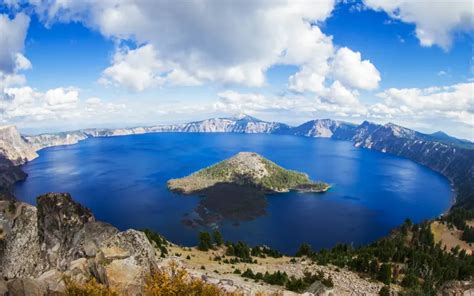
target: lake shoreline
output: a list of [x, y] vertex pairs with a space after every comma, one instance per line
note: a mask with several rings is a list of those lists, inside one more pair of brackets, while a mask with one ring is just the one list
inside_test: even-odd
[[[409, 192], [417, 187], [422, 197], [408, 197], [416, 203], [429, 199], [448, 206], [445, 198], [451, 195], [450, 188], [444, 177], [438, 179], [430, 170], [405, 159], [364, 149], [354, 149], [349, 142], [326, 139], [273, 135], [221, 134], [174, 134], [163, 133], [126, 137], [109, 138], [106, 142], [101, 139], [91, 139], [78, 145], [42, 151], [40, 158], [23, 167], [30, 175], [26, 182], [17, 185], [16, 192], [20, 200], [32, 202], [37, 192], [56, 191], [65, 192], [69, 191], [87, 206], [93, 209], [101, 219], [115, 225], [120, 229], [149, 227], [164, 234], [172, 241], [186, 245], [195, 245], [195, 233], [198, 229], [184, 226], [181, 221], [186, 213], [192, 213], [203, 199], [196, 196], [180, 198], [166, 189], [166, 182], [169, 178], [186, 175], [232, 155], [237, 151], [257, 149], [263, 155], [285, 167], [308, 172], [313, 180], [328, 180], [333, 186], [327, 192], [306, 198], [300, 193], [293, 191], [266, 197], [268, 204], [267, 212], [255, 211], [251, 220], [227, 209], [223, 209], [219, 202], [208, 200], [206, 205], [217, 208], [234, 218], [223, 226], [217, 222], [229, 239], [246, 241], [250, 243], [265, 243], [281, 250], [293, 250], [300, 241], [307, 240], [317, 248], [333, 246], [331, 241], [357, 242], [366, 243], [385, 235], [395, 226], [408, 217], [418, 220], [437, 217], [443, 209], [430, 215], [430, 207], [415, 207], [400, 200], [398, 196], [411, 196]], [[445, 189], [424, 189], [420, 182], [399, 170], [413, 171], [428, 183], [434, 182]], [[378, 209], [394, 208], [401, 208], [393, 213], [388, 212], [383, 219], [373, 220], [380, 215]], [[179, 143], [179, 147], [188, 147], [177, 154], [169, 154], [177, 148], [175, 143]], [[318, 225], [337, 225], [327, 230]], [[404, 206], [392, 205], [394, 201], [403, 202]], [[377, 185], [363, 180], [379, 180]], [[285, 217], [289, 221], [285, 223], [276, 217]], [[319, 234], [310, 240], [308, 233]], [[285, 248], [286, 240], [295, 242]], [[410, 180], [409, 186], [398, 186]], [[422, 193], [427, 191], [434, 192], [433, 196]], [[281, 229], [277, 236], [272, 229]], [[305, 159], [296, 157], [304, 152]], [[265, 149], [276, 145], [280, 149]], [[369, 227], [364, 221], [373, 221]], [[350, 200], [343, 196], [354, 196]], [[388, 196], [381, 199], [380, 194]], [[446, 197], [440, 196], [446, 191]]]

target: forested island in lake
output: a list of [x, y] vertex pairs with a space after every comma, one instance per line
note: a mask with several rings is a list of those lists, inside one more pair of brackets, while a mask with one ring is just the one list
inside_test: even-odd
[[191, 226], [206, 225], [226, 219], [237, 221], [245, 221], [252, 220], [266, 213], [265, 209], [267, 204], [265, 195], [293, 191], [309, 193], [321, 193], [327, 191], [330, 187], [328, 183], [311, 181], [307, 174], [285, 169], [280, 166], [256, 153], [250, 152], [240, 152], [232, 157], [180, 179], [172, 179], [167, 182], [168, 188], [172, 191], [180, 194], [205, 196], [205, 199], [201, 199], [196, 211], [199, 219], [186, 217], [182, 222]]
[[302, 173], [285, 169], [256, 153], [250, 152], [241, 152], [236, 155], [228, 159], [180, 179], [173, 179], [168, 181], [168, 186], [170, 190], [186, 194], [200, 193], [220, 183], [228, 183], [243, 186], [250, 186], [263, 191], [271, 193], [278, 192], [287, 192], [291, 190], [310, 192], [325, 192], [330, 188], [329, 184], [322, 182], [312, 182], [307, 174]]

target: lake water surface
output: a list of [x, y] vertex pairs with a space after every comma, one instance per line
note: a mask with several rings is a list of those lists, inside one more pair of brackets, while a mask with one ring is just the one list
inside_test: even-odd
[[251, 221], [222, 221], [217, 224], [226, 240], [242, 240], [252, 245], [265, 244], [288, 253], [293, 253], [302, 242], [310, 243], [315, 249], [331, 247], [340, 242], [358, 244], [367, 243], [387, 234], [394, 227], [402, 223], [405, 218], [410, 218], [416, 222], [437, 216], [449, 207], [452, 196], [451, 188], [446, 178], [409, 160], [369, 150], [356, 148], [350, 142], [280, 135], [242, 134], [159, 133], [109, 138], [92, 138], [73, 146], [55, 147], [40, 151], [40, 157], [24, 166], [24, 170], [29, 174], [27, 180], [16, 186], [16, 196], [21, 200], [34, 204], [36, 196], [48, 192], [70, 192], [75, 199], [91, 209], [98, 220], [106, 221], [121, 229], [134, 228], [150, 228], [162, 234], [173, 242], [185, 245], [195, 245], [198, 231], [204, 229], [187, 226], [182, 222], [184, 218], [193, 216], [201, 198], [196, 196], [183, 196], [169, 192], [166, 186], [167, 180], [184, 176], [243, 151], [256, 152], [286, 168], [308, 173], [312, 179], [324, 181], [333, 184], [332, 190], [323, 194], [305, 194], [293, 192], [267, 196], [266, 214]]

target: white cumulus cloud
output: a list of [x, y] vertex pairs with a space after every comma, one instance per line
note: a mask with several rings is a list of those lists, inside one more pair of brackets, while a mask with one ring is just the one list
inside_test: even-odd
[[383, 103], [375, 104], [376, 109], [371, 111], [381, 116], [388, 115], [394, 115], [402, 116], [406, 115], [413, 116], [417, 116], [421, 118], [432, 118], [441, 117], [453, 119], [468, 125], [474, 126], [474, 83], [471, 82], [467, 83], [460, 83], [448, 86], [423, 88], [403, 88], [405, 89], [390, 88], [376, 95], [383, 100]]
[[19, 13], [11, 20], [7, 14], [0, 14], [0, 71], [9, 74], [18, 68], [23, 69], [28, 68], [31, 66], [27, 60], [21, 54], [24, 48], [24, 43], [30, 20], [28, 16], [23, 13]]
[[147, 44], [135, 49], [123, 48], [116, 52], [113, 58], [112, 65], [104, 70], [100, 82], [104, 84], [116, 84], [125, 86], [130, 89], [137, 91], [142, 91], [153, 86], [162, 85], [166, 83], [173, 85], [195, 85], [200, 84], [198, 80], [182, 70], [176, 65], [160, 60], [152, 44]]
[[458, 32], [472, 32], [474, 29], [474, 10], [472, 0], [435, 1], [425, 0], [364, 0], [365, 5], [373, 9], [384, 11], [393, 18], [408, 23], [412, 23], [416, 25], [415, 33], [421, 45], [426, 46], [437, 45], [447, 51], [452, 45], [454, 35]]
[[0, 102], [0, 108], [2, 111], [2, 117], [8, 119], [27, 119], [44, 120], [46, 115], [51, 116], [64, 116], [69, 111], [76, 109], [79, 100], [78, 96], [79, 94], [78, 90], [69, 88], [59, 88], [51, 89], [43, 93], [35, 90], [28, 86], [21, 87], [9, 88], [5, 89], [8, 99]]
[[165, 84], [178, 85], [193, 85], [215, 81], [227, 84], [236, 84], [256, 87], [266, 85], [266, 72], [271, 66], [283, 64], [299, 66], [300, 70], [289, 79], [289, 88], [299, 92], [309, 91], [318, 92], [325, 90], [333, 81], [326, 81], [331, 73], [341, 64], [346, 71], [349, 66], [357, 67], [353, 72], [371, 75], [363, 82], [346, 77], [339, 79], [346, 87], [365, 88], [374, 88], [380, 78], [374, 66], [368, 61], [364, 61], [355, 53], [356, 62], [347, 64], [353, 60], [337, 62], [341, 57], [335, 51], [331, 37], [323, 34], [317, 24], [325, 20], [330, 16], [335, 4], [335, 0], [309, 1], [253, 1], [244, 5], [238, 2], [210, 0], [202, 1], [160, 1], [156, 2], [127, 0], [95, 1], [51, 1], [33, 2], [38, 13], [46, 23], [80, 21], [86, 25], [99, 31], [105, 36], [118, 40], [134, 40], [138, 46], [133, 49], [118, 47], [111, 66], [104, 70], [100, 81], [107, 84], [122, 85], [132, 90], [141, 91], [151, 87]]
[[8, 99], [4, 91], [6, 88], [23, 85], [26, 83], [26, 79], [24, 75], [19, 73], [20, 71], [30, 69], [32, 66], [29, 60], [22, 54], [24, 47], [24, 43], [30, 20], [28, 16], [22, 13], [18, 13], [11, 19], [7, 14], [0, 14], [0, 101]]
[[331, 66], [333, 76], [344, 84], [351, 87], [369, 90], [377, 88], [381, 79], [379, 71], [376, 68], [369, 60], [361, 60], [361, 52], [355, 52], [346, 47], [343, 47], [338, 50]]

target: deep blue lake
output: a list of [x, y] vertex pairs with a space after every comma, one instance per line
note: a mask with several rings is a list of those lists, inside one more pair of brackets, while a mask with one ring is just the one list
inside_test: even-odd
[[291, 136], [255, 134], [221, 134], [159, 133], [109, 138], [92, 138], [73, 146], [55, 147], [40, 151], [40, 157], [24, 166], [24, 170], [30, 175], [26, 180], [16, 186], [16, 196], [21, 200], [34, 204], [38, 195], [52, 191], [72, 193], [73, 198], [91, 209], [98, 220], [106, 221], [121, 229], [134, 228], [150, 228], [162, 234], [174, 243], [192, 246], [196, 244], [197, 232], [204, 229], [187, 226], [182, 222], [184, 216], [193, 213], [202, 197], [183, 196], [169, 192], [166, 186], [167, 180], [184, 176], [243, 151], [256, 152], [286, 168], [308, 173], [313, 180], [322, 180], [333, 185], [329, 192], [322, 194], [313, 193], [307, 194], [293, 192], [267, 196], [266, 214], [252, 221], [223, 221], [217, 224], [225, 239], [233, 241], [242, 240], [252, 245], [265, 244], [288, 253], [293, 253], [302, 242], [310, 243], [315, 249], [331, 247], [340, 242], [358, 244], [367, 243], [387, 234], [408, 217], [416, 222], [437, 216], [449, 207], [453, 194], [446, 178], [409, 160], [378, 152], [353, 147], [351, 142]]

